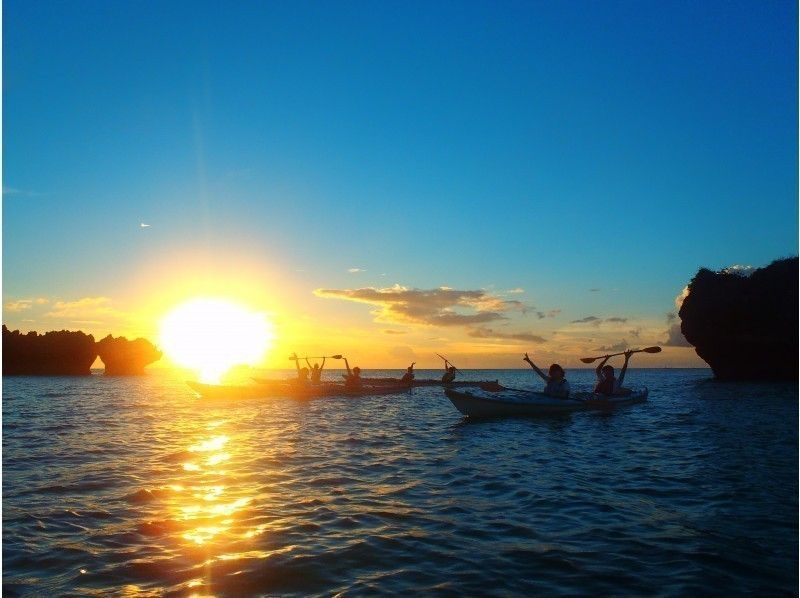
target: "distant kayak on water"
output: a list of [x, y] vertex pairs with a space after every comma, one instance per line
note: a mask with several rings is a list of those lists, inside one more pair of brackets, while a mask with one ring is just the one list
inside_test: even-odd
[[459, 412], [469, 417], [518, 416], [555, 414], [591, 410], [604, 410], [643, 402], [647, 400], [648, 388], [635, 391], [628, 395], [606, 396], [589, 392], [572, 394], [569, 398], [553, 397], [540, 392], [510, 389], [506, 389], [496, 392], [482, 389], [465, 391], [460, 391], [446, 388], [444, 392]]
[[235, 385], [218, 385], [187, 381], [187, 385], [199, 395], [205, 399], [222, 399], [226, 400], [243, 399], [253, 399], [275, 397], [309, 398], [335, 396], [359, 396], [397, 394], [409, 391], [409, 386], [384, 385], [378, 386], [364, 386], [360, 388], [348, 388], [342, 383], [325, 383], [317, 385], [302, 385], [292, 382], [283, 382], [277, 381], [273, 384]]
[[[396, 379], [387, 378], [363, 379], [361, 388], [348, 388], [342, 383], [327, 382], [315, 385], [298, 383], [294, 380], [256, 379], [254, 385], [222, 385], [208, 384], [192, 381], [186, 382], [189, 387], [202, 397], [208, 399], [250, 399], [286, 396], [300, 398], [308, 398], [332, 396], [372, 396], [404, 393], [417, 386], [442, 386], [443, 382], [423, 380], [411, 386]], [[483, 389], [498, 390], [504, 388], [495, 381], [460, 381], [447, 386], [460, 387], [479, 387]]]
[[[366, 386], [401, 386], [405, 388], [412, 387], [421, 387], [444, 386], [452, 388], [459, 388], [474, 387], [503, 389], [497, 380], [471, 381], [456, 381], [448, 383], [438, 379], [427, 379], [413, 380], [410, 384], [401, 380], [400, 378], [390, 378], [361, 378], [362, 384]], [[256, 384], [265, 385], [279, 385], [293, 382], [295, 380], [282, 380], [259, 378], [251, 378]]]

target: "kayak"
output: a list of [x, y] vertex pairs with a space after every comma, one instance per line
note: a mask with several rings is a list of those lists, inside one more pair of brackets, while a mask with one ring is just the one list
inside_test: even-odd
[[206, 399], [220, 399], [224, 400], [265, 398], [270, 397], [285, 397], [308, 398], [334, 396], [364, 396], [397, 394], [409, 391], [407, 386], [388, 385], [374, 386], [364, 386], [358, 389], [350, 389], [339, 383], [325, 383], [318, 385], [302, 385], [277, 381], [268, 385], [214, 385], [191, 381], [186, 381], [187, 385], [199, 395]]
[[[445, 383], [438, 379], [414, 379], [410, 387], [426, 387], [441, 386], [451, 388], [465, 388], [469, 387], [494, 388], [498, 390], [502, 388], [499, 384], [497, 380], [489, 381], [455, 381], [451, 383]], [[401, 386], [408, 388], [408, 384], [403, 382], [400, 378], [362, 378], [362, 384], [369, 386]], [[262, 385], [268, 385], [285, 384], [293, 382], [293, 380], [283, 380], [259, 378], [254, 378], [251, 379], [256, 383]]]
[[567, 398], [552, 397], [539, 392], [510, 389], [495, 392], [482, 390], [459, 391], [445, 388], [445, 394], [460, 412], [469, 417], [487, 417], [513, 415], [541, 415], [567, 413], [590, 410], [604, 410], [646, 401], [648, 396], [648, 388], [633, 391], [630, 395], [609, 397], [592, 393], [576, 393]]

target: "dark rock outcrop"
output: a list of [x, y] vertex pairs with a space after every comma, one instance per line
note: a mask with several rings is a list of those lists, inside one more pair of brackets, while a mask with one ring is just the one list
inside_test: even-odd
[[91, 366], [97, 356], [94, 338], [81, 332], [61, 331], [53, 331], [40, 335], [33, 331], [23, 335], [17, 330], [10, 332], [4, 324], [2, 330], [2, 359], [3, 375], [89, 375]]
[[702, 268], [690, 283], [689, 291], [679, 311], [682, 332], [687, 341], [694, 346], [698, 355], [711, 366], [717, 379], [730, 381], [747, 380], [798, 380], [798, 258], [789, 258], [776, 261], [766, 267], [755, 270], [748, 276], [732, 272], [714, 272]]
[[130, 341], [124, 337], [113, 338], [109, 335], [96, 343], [97, 351], [105, 366], [105, 375], [143, 375], [145, 367], [161, 358], [162, 353], [156, 349], [154, 345], [145, 339], [141, 338]]

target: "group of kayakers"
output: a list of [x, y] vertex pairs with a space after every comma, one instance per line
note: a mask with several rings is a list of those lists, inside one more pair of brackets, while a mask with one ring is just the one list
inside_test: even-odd
[[[622, 386], [631, 356], [635, 351], [623, 352], [624, 362], [618, 377], [615, 375], [615, 368], [607, 363], [612, 356], [608, 355], [598, 359], [603, 359], [596, 368], [596, 382], [593, 393], [606, 396], [631, 394], [631, 390]], [[555, 397], [567, 398], [570, 394], [570, 385], [566, 378], [564, 369], [557, 362], [550, 365], [546, 374], [534, 363], [526, 352], [523, 359], [545, 381], [544, 394]], [[292, 358], [296, 365], [299, 383], [305, 385], [318, 385], [322, 382], [321, 377], [327, 358], [322, 356], [322, 362], [311, 364], [308, 357], [303, 358], [308, 367], [301, 367], [299, 357], [294, 353]], [[347, 374], [343, 374], [345, 388], [354, 390], [362, 388], [361, 368], [357, 366], [351, 368], [346, 357], [336, 355], [335, 358], [343, 358]], [[444, 372], [441, 379], [444, 385], [454, 383], [458, 369], [444, 357]], [[415, 375], [413, 361], [399, 381], [401, 385], [413, 386]]]
[[[295, 362], [298, 377], [297, 382], [302, 385], [320, 385], [322, 372], [325, 365], [326, 357], [322, 357], [322, 362], [311, 364], [308, 357], [303, 358], [308, 367], [301, 367], [299, 358], [295, 352], [290, 359]], [[351, 368], [346, 357], [338, 355], [333, 357], [343, 359], [347, 373], [343, 375], [345, 389], [360, 389], [362, 385], [361, 368], [357, 366]], [[444, 384], [451, 384], [456, 378], [457, 369], [445, 358], [444, 374], [441, 379]], [[400, 380], [400, 384], [411, 386], [415, 377], [414, 368], [415, 362], [412, 362]]]
[[[630, 358], [634, 351], [629, 350], [623, 353], [624, 357], [624, 362], [618, 379], [615, 375], [614, 367], [606, 363], [613, 356], [605, 355], [595, 370], [597, 380], [594, 389], [594, 393], [606, 396], [629, 394], [633, 391], [622, 386]], [[543, 393], [550, 396], [566, 398], [570, 393], [570, 386], [565, 377], [565, 371], [558, 363], [551, 364], [546, 374], [534, 364], [526, 352], [523, 358], [546, 383]]]

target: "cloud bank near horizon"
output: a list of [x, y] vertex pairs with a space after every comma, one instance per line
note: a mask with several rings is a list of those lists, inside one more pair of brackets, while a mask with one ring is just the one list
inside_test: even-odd
[[[313, 292], [317, 297], [338, 299], [368, 304], [375, 308], [372, 313], [378, 323], [446, 327], [464, 327], [469, 337], [479, 339], [543, 343], [547, 339], [527, 331], [500, 331], [485, 325], [507, 321], [511, 312], [528, 313], [534, 308], [522, 301], [504, 298], [485, 290], [461, 290], [444, 286], [432, 289], [420, 289], [395, 285], [391, 287], [367, 287], [352, 289], [318, 289]], [[540, 317], [555, 317], [561, 310], [551, 310], [547, 312], [531, 312]]]

